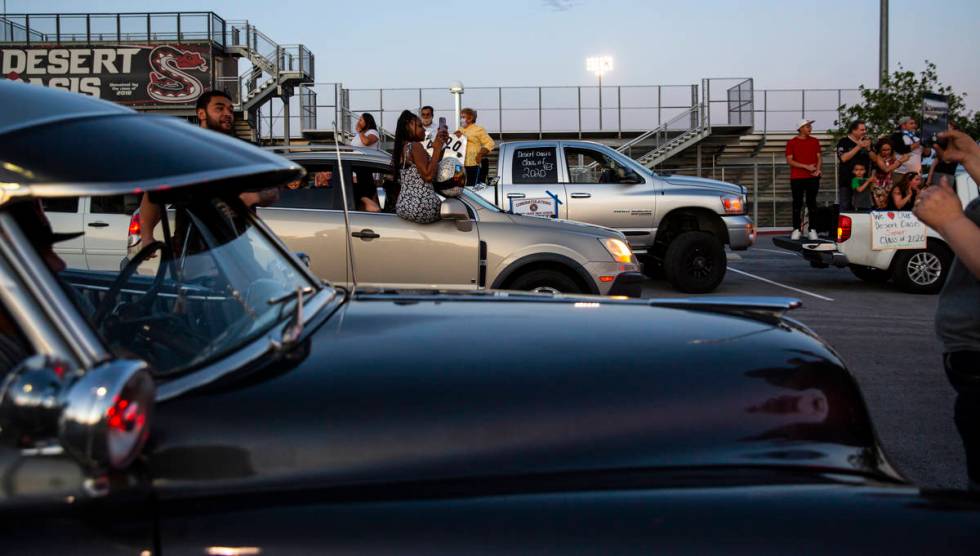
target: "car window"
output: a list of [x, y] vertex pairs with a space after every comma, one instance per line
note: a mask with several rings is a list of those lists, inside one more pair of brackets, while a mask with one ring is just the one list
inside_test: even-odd
[[351, 210], [365, 212], [377, 212], [384, 207], [383, 201], [387, 200], [387, 195], [379, 194], [378, 188], [383, 187], [390, 176], [377, 167], [365, 164], [351, 163], [352, 184], [350, 185], [352, 189], [354, 202], [351, 206]]
[[318, 165], [314, 166], [306, 166], [307, 174], [304, 178], [290, 183], [280, 189], [280, 199], [272, 206], [280, 208], [335, 210], [343, 210], [343, 201], [341, 196], [339, 175], [334, 170], [334, 165]]
[[79, 204], [79, 197], [67, 197], [65, 198], [57, 198], [43, 199], [41, 200], [43, 211], [50, 213], [77, 213]]
[[638, 183], [642, 181], [638, 174], [601, 151], [594, 149], [575, 147], [565, 147], [565, 155], [570, 183], [594, 184], [611, 183]]
[[90, 212], [94, 214], [107, 214], [132, 215], [139, 208], [141, 196], [136, 194], [128, 194], [126, 195], [118, 195], [94, 197], [90, 198]]
[[535, 147], [531, 148], [518, 148], [514, 150], [511, 165], [511, 183], [516, 184], [557, 184], [558, 178], [556, 151], [556, 147]]
[[289, 295], [299, 289], [316, 287], [289, 255], [280, 251], [274, 242], [258, 227], [238, 197], [209, 197], [199, 189], [195, 196], [174, 207], [170, 237], [164, 237], [160, 226], [153, 245], [132, 251], [123, 269], [94, 271], [71, 266], [69, 261], [54, 261], [49, 265], [69, 291], [69, 297], [117, 356], [138, 357], [150, 363], [158, 376], [171, 376], [233, 351], [268, 332], [271, 328], [289, 317], [295, 302]]

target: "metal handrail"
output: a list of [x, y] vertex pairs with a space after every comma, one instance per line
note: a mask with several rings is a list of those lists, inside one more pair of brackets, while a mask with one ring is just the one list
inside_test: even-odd
[[[698, 124], [695, 129], [701, 130], [704, 126], [704, 121], [701, 117], [702, 106], [699, 104], [680, 114], [671, 119], [652, 130], [646, 132], [624, 143], [615, 150], [621, 152], [625, 152], [635, 145], [647, 139], [652, 136], [660, 133], [661, 131], [668, 132], [673, 124], [683, 119], [690, 119], [692, 114], [698, 113]], [[694, 129], [689, 127], [683, 131]]]

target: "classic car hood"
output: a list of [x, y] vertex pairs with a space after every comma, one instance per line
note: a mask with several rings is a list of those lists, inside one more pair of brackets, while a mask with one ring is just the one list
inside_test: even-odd
[[722, 193], [741, 194], [741, 188], [737, 185], [726, 182], [711, 179], [687, 176], [673, 175], [660, 177], [669, 184], [680, 186], [691, 186], [717, 190]]
[[498, 476], [517, 476], [675, 468], [731, 467], [808, 469], [899, 479], [881, 457], [856, 383], [830, 348], [791, 321], [650, 306], [637, 303], [603, 303], [592, 297], [544, 303], [520, 295], [498, 303], [490, 296], [424, 296], [361, 295], [343, 307], [307, 340], [306, 352], [294, 365], [283, 362], [241, 379], [213, 386], [203, 395], [188, 395], [159, 404], [150, 449], [154, 478], [165, 483], [217, 479], [251, 481], [302, 480], [335, 485]]

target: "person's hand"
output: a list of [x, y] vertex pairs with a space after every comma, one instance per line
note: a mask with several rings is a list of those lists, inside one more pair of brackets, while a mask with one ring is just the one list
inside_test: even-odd
[[812, 176], [816, 177], [820, 177], [822, 175], [822, 171], [818, 168], [814, 169], [816, 170], [811, 171]]
[[946, 146], [942, 151], [942, 157], [944, 161], [962, 163], [968, 158], [973, 157], [980, 157], [980, 146], [968, 135], [958, 130], [949, 130], [938, 135], [939, 139], [946, 139], [948, 142]]
[[871, 140], [867, 137], [862, 137], [858, 142], [858, 146], [864, 149], [866, 149], [870, 148], [871, 144]]
[[356, 123], [355, 127], [355, 131], [360, 134], [363, 130], [364, 125], [360, 120]]
[[440, 130], [436, 135], [433, 141], [433, 152], [440, 152], [448, 141], [449, 136], [447, 130]]
[[458, 130], [454, 133], [457, 138], [458, 138], [462, 136], [462, 131], [460, 130]]
[[941, 227], [961, 218], [965, 218], [960, 199], [951, 187], [944, 185], [937, 185], [923, 190], [917, 199], [913, 208], [913, 212], [917, 218], [927, 225], [942, 233]]
[[476, 155], [475, 160], [476, 164], [479, 165], [484, 157], [484, 154], [481, 152]]

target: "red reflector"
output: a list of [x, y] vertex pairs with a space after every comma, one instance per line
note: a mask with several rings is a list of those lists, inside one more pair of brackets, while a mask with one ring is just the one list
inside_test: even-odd
[[837, 238], [838, 243], [846, 241], [851, 237], [852, 229], [852, 219], [849, 217], [841, 214], [838, 219]]
[[600, 282], [606, 283], [615, 281], [615, 276], [600, 276], [599, 278]]

